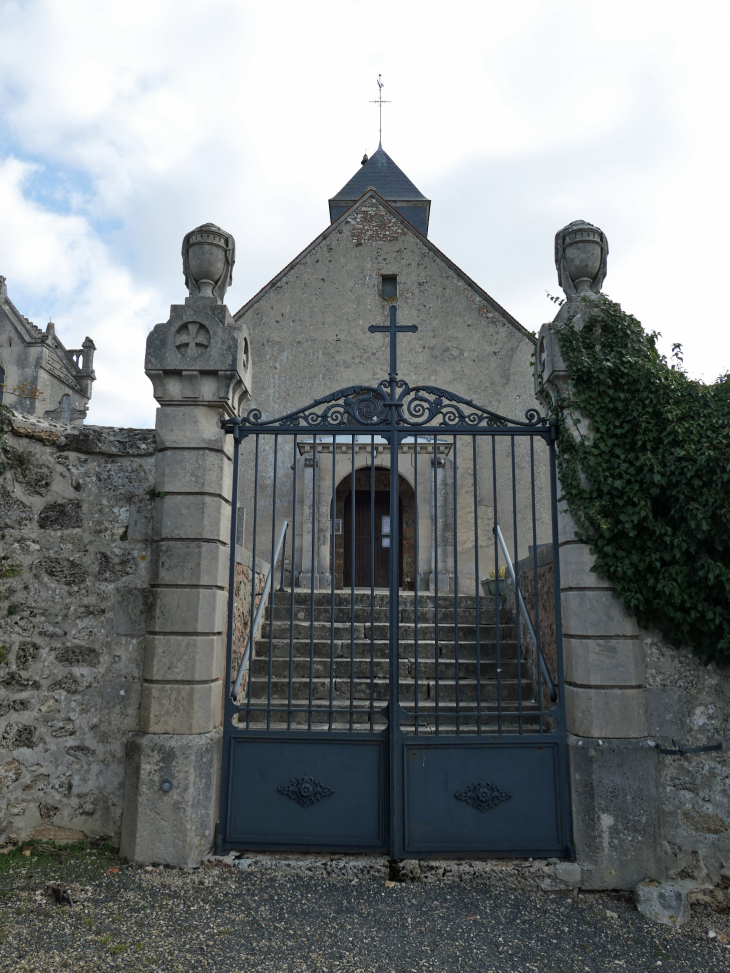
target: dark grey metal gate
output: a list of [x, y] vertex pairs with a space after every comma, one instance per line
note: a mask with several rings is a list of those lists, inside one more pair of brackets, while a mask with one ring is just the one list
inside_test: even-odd
[[[224, 423], [235, 442], [222, 771], [218, 851], [232, 848], [386, 853], [391, 857], [572, 856], [562, 664], [554, 424], [530, 409], [524, 421], [510, 420], [453, 393], [430, 386], [410, 387], [397, 377], [397, 332], [418, 329], [398, 326], [393, 305], [388, 327], [370, 329], [390, 332], [390, 376], [377, 386], [353, 386], [316, 400], [308, 407], [267, 422], [257, 409]], [[381, 591], [375, 584], [375, 542], [389, 549], [389, 588]], [[545, 600], [542, 549], [553, 552], [553, 593]], [[356, 544], [363, 545], [363, 523], [369, 523], [369, 555], [355, 571]], [[381, 495], [377, 525], [375, 496], [386, 482], [391, 493], [387, 516]], [[355, 588], [363, 563], [370, 564], [370, 587]], [[244, 480], [245, 526], [240, 531], [239, 483]], [[362, 492], [370, 489], [370, 521], [363, 521]], [[345, 522], [352, 533], [346, 546], [341, 533]], [[359, 534], [355, 537], [357, 494]]]

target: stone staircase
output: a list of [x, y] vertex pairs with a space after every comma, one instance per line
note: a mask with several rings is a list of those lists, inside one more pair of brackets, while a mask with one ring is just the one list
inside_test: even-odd
[[[254, 728], [283, 728], [320, 730], [381, 729], [387, 724], [383, 710], [388, 701], [389, 647], [389, 596], [387, 591], [347, 590], [335, 591], [333, 605], [330, 592], [295, 590], [292, 613], [291, 591], [274, 592], [273, 632], [269, 620], [269, 608], [254, 645], [250, 691], [250, 713], [245, 714], [250, 690], [245, 679], [239, 701], [244, 707], [238, 721]], [[535, 732], [540, 730], [534, 691], [524, 653], [519, 665], [513, 615], [501, 606], [499, 614], [499, 665], [497, 655], [497, 622], [494, 598], [479, 598], [479, 653], [477, 657], [476, 596], [459, 595], [456, 609], [453, 595], [439, 596], [437, 614], [435, 595], [419, 592], [417, 609], [414, 592], [400, 592], [399, 647], [399, 688], [403, 731], [424, 733], [457, 731], [457, 699], [459, 732], [475, 734], [479, 725], [482, 732]]]

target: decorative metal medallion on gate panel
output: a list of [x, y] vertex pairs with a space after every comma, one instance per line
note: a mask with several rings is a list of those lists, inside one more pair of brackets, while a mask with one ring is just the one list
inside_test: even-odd
[[[314, 401], [308, 407], [268, 421], [255, 409], [223, 426], [235, 439], [229, 587], [225, 716], [218, 851], [234, 848], [385, 853], [392, 857], [573, 856], [568, 787], [559, 588], [554, 424], [531, 409], [521, 421], [508, 419], [456, 394], [428, 385], [411, 387], [397, 377], [397, 335], [417, 326], [399, 327], [392, 305], [389, 326], [369, 328], [390, 333], [390, 375], [377, 386], [351, 386]], [[543, 570], [543, 549], [553, 552], [552, 579]]]

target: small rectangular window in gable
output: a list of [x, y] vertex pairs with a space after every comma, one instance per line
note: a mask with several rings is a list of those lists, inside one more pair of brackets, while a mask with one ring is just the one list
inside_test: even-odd
[[397, 275], [382, 275], [382, 297], [384, 300], [397, 298]]

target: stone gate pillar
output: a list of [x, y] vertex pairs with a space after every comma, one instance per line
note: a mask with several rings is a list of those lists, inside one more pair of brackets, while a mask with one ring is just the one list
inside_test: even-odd
[[[658, 754], [646, 737], [644, 656], [637, 623], [614, 595], [612, 585], [591, 570], [595, 561], [587, 545], [578, 540], [575, 524], [559, 491], [559, 565], [565, 672], [566, 712], [570, 760], [573, 825], [578, 860], [582, 868], [582, 885], [587, 888], [630, 888], [647, 878], [661, 878]], [[599, 294], [606, 272], [607, 242], [602, 230], [578, 220], [557, 233], [555, 251], [559, 280], [567, 299], [552, 324], [544, 325], [539, 334], [535, 376], [536, 392], [547, 405], [569, 392], [570, 378], [559, 347], [559, 332], [569, 319], [579, 329], [587, 304]], [[585, 420], [571, 412], [570, 423], [575, 419], [582, 425], [582, 435], [591, 435]]]
[[183, 243], [183, 266], [189, 293], [184, 305], [172, 305], [169, 321], [155, 326], [147, 340], [145, 368], [159, 406], [156, 418], [156, 538], [147, 622], [139, 732], [128, 743], [122, 828], [121, 853], [134, 861], [196, 865], [212, 846], [217, 813], [230, 526], [232, 475], [232, 440], [221, 431], [220, 418], [237, 414], [250, 389], [249, 345], [245, 326], [235, 324], [223, 300], [231, 275], [236, 252], [233, 237], [210, 223], [187, 234]]

